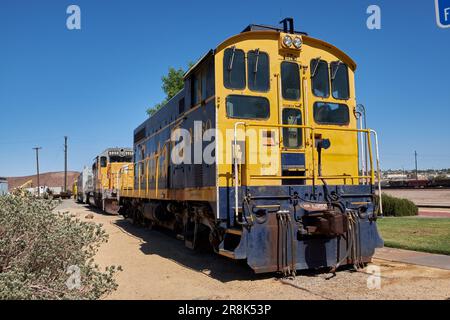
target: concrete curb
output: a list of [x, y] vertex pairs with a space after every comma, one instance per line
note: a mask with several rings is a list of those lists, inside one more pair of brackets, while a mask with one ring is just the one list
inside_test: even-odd
[[378, 259], [391, 261], [396, 262], [412, 264], [441, 269], [450, 270], [450, 256], [438, 254], [425, 253], [421, 252], [406, 250], [402, 249], [388, 248], [377, 248], [374, 258]]

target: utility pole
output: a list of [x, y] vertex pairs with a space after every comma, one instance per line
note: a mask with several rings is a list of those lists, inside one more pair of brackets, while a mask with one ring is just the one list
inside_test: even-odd
[[417, 156], [417, 151], [415, 151], [415, 169], [416, 181], [418, 181], [418, 171]]
[[39, 164], [39, 150], [43, 149], [40, 147], [35, 147], [32, 149], [34, 149], [36, 153], [36, 157], [37, 175], [37, 181], [38, 197], [40, 197], [40, 181]]
[[64, 137], [65, 141], [64, 147], [65, 161], [64, 178], [64, 192], [68, 193], [67, 192], [67, 143], [68, 137], [66, 136]]

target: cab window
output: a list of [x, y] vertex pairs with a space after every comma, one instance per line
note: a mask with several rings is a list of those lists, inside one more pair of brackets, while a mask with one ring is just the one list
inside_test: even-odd
[[348, 106], [344, 104], [330, 103], [316, 102], [313, 107], [314, 111], [314, 118], [315, 122], [319, 124], [342, 125], [348, 125], [350, 119], [349, 114], [349, 110]]
[[300, 75], [299, 68], [297, 63], [287, 62], [286, 61], [281, 63], [281, 75], [282, 95], [284, 99], [289, 100], [298, 100], [300, 97]]
[[110, 158], [110, 162], [113, 163], [121, 163], [132, 162], [132, 156], [111, 156]]
[[312, 91], [315, 96], [320, 97], [329, 97], [329, 80], [328, 63], [325, 61], [317, 59], [312, 59], [310, 68], [311, 72]]
[[224, 81], [224, 86], [229, 89], [244, 89], [246, 86], [246, 79], [245, 56], [244, 51], [234, 48], [229, 48], [224, 51], [223, 69]]
[[226, 100], [226, 104], [227, 116], [231, 118], [254, 119], [265, 119], [269, 118], [270, 114], [270, 105], [268, 99], [261, 97], [248, 96], [236, 95], [229, 95]]
[[332, 92], [333, 98], [338, 99], [342, 99], [344, 100], [349, 99], [349, 86], [348, 69], [347, 65], [344, 64], [340, 62], [335, 62], [331, 63], [330, 74], [331, 72], [331, 78]]
[[258, 50], [248, 51], [248, 85], [250, 90], [258, 92], [267, 92], [269, 89], [269, 77], [270, 73], [269, 68], [269, 58], [267, 53]]
[[[302, 133], [302, 129], [298, 128], [283, 128], [283, 141], [284, 147], [289, 148], [300, 148], [302, 145], [302, 140], [303, 138]], [[283, 125], [302, 125], [302, 118], [300, 110], [291, 108], [287, 108], [282, 111]]]
[[107, 166], [107, 157], [104, 157], [104, 156], [100, 158], [100, 166], [103, 168]]

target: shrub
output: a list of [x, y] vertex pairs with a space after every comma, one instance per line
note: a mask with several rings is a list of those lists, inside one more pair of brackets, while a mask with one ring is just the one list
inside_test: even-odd
[[382, 195], [383, 211], [385, 216], [394, 216], [398, 217], [405, 216], [414, 216], [418, 215], [418, 207], [411, 201], [406, 199], [398, 198], [383, 193]]
[[0, 196], [0, 299], [31, 299], [35, 300], [66, 299], [98, 299], [117, 289], [117, 285], [113, 276], [122, 268], [113, 266], [107, 267], [103, 273], [93, 259], [100, 245], [107, 241], [108, 236], [99, 224], [84, 222], [73, 218], [66, 213], [56, 213], [54, 210], [58, 202], [37, 199], [28, 194], [22, 192], [12, 195]]

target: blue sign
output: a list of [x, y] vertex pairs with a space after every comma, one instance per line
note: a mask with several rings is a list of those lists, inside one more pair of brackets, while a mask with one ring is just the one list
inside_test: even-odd
[[438, 26], [442, 28], [450, 28], [450, 0], [435, 0], [436, 12], [436, 17]]

